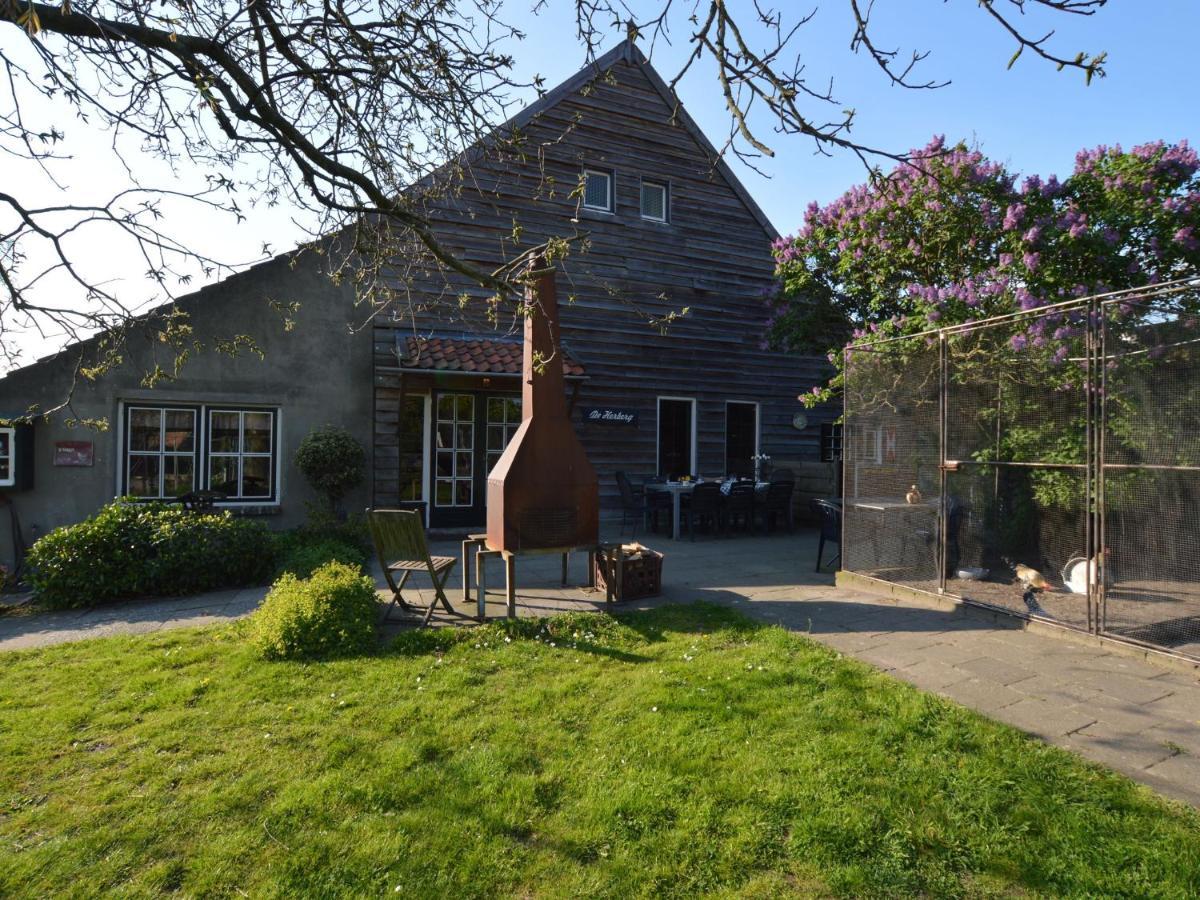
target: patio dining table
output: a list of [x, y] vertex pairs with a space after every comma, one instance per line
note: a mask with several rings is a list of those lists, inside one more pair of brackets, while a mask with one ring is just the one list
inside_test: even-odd
[[[691, 493], [698, 482], [693, 481], [685, 482], [669, 482], [647, 482], [644, 488], [648, 491], [662, 491], [670, 494], [672, 501], [672, 539], [681, 540], [681, 500], [683, 496]], [[770, 486], [767, 482], [756, 482], [756, 491], [762, 491]]]

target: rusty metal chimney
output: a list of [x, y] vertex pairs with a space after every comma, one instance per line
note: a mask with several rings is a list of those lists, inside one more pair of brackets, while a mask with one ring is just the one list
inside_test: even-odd
[[561, 550], [597, 544], [599, 531], [598, 480], [568, 417], [554, 271], [540, 254], [531, 260], [527, 274], [531, 280], [526, 289], [523, 358], [522, 424], [489, 475], [487, 493], [487, 543], [490, 548], [514, 553]]

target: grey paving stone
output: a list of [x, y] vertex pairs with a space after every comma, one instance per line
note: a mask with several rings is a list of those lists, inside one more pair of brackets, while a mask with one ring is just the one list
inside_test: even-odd
[[1082, 682], [1094, 686], [1102, 693], [1134, 703], [1145, 704], [1168, 697], [1173, 693], [1173, 686], [1145, 676], [1115, 672], [1089, 676]]
[[1079, 707], [1069, 707], [1035, 698], [1025, 697], [1015, 703], [994, 709], [990, 714], [994, 717], [1021, 730], [1052, 742], [1093, 724], [1096, 720], [1095, 715]]
[[940, 692], [969, 678], [969, 674], [956, 667], [937, 660], [926, 660], [913, 665], [897, 669], [893, 672], [894, 676], [924, 689]]
[[956, 702], [989, 714], [1004, 707], [1021, 701], [1027, 697], [1010, 688], [981, 678], [967, 678], [948, 685], [942, 693]]
[[1096, 689], [1078, 684], [1050, 673], [1040, 672], [1033, 677], [1012, 684], [1012, 688], [1023, 695], [1059, 704], [1065, 707], [1090, 703], [1099, 693]]
[[1037, 673], [1021, 666], [988, 656], [980, 657], [962, 662], [957, 666], [970, 674], [1006, 686], [1032, 677]]
[[1148, 768], [1146, 773], [1154, 778], [1179, 789], [1184, 799], [1190, 799], [1192, 803], [1200, 799], [1200, 757], [1187, 753], [1176, 753]]
[[1148, 709], [1154, 713], [1176, 720], [1192, 722], [1200, 727], [1200, 690], [1182, 687], [1155, 679], [1150, 683], [1170, 689], [1170, 693], [1147, 704]]
[[1071, 734], [1066, 739], [1066, 745], [1091, 759], [1128, 774], [1146, 769], [1174, 755], [1174, 751], [1164, 743], [1160, 736], [1120, 730], [1101, 722], [1097, 722]]

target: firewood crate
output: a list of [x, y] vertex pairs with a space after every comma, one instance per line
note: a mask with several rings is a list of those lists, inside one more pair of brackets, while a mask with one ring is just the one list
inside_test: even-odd
[[614, 547], [596, 555], [595, 566], [595, 582], [598, 589], [605, 591], [611, 580], [614, 586], [614, 600], [632, 600], [659, 595], [662, 590], [662, 571], [664, 554], [645, 548], [632, 557], [622, 557], [622, 573], [620, 581], [616, 580], [616, 553]]

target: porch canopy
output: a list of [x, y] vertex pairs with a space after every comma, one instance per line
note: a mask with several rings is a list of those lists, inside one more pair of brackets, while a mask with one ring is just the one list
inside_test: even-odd
[[[450, 372], [470, 375], [519, 377], [522, 372], [523, 341], [520, 336], [484, 336], [467, 333], [456, 335], [433, 334], [425, 336], [396, 334], [396, 351], [402, 371], [416, 373]], [[564, 349], [562, 362], [566, 379], [582, 379], [587, 377], [583, 366]]]

